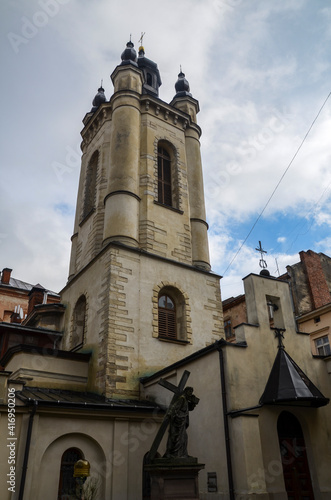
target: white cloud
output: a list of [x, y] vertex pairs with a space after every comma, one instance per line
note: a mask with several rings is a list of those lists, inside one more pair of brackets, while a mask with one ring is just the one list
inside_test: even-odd
[[[237, 234], [239, 225], [256, 219], [284, 172], [329, 90], [330, 68], [328, 49], [330, 8], [326, 0], [314, 4], [305, 0], [281, 0], [277, 2], [226, 0], [167, 2], [137, 2], [69, 0], [15, 52], [7, 37], [9, 31], [22, 35], [22, 17], [32, 20], [41, 7], [40, 1], [7, 2], [1, 21], [3, 73], [2, 78], [1, 110], [6, 119], [6, 135], [1, 136], [2, 162], [2, 187], [0, 208], [5, 215], [0, 221], [0, 245], [4, 266], [14, 267], [14, 276], [32, 282], [39, 281], [45, 286], [56, 290], [65, 285], [79, 173], [77, 157], [69, 158], [69, 151], [77, 151], [84, 114], [89, 110], [102, 77], [108, 99], [113, 90], [109, 76], [118, 63], [131, 33], [137, 49], [141, 31], [145, 31], [144, 44], [147, 56], [158, 63], [163, 83], [160, 90], [160, 98], [168, 102], [172, 99], [180, 63], [190, 83], [193, 96], [199, 100], [201, 110], [198, 120], [203, 132], [201, 139], [208, 221], [210, 225], [210, 251], [214, 270], [222, 272], [247, 234]], [[326, 241], [317, 231], [330, 224], [329, 209], [330, 161], [329, 134], [331, 123], [330, 102], [321, 114], [299, 154], [283, 180], [264, 214], [269, 219], [300, 216], [298, 223], [305, 225], [302, 231], [314, 235], [315, 241]], [[258, 273], [258, 256], [245, 245], [222, 282], [225, 290], [255, 268]], [[283, 237], [291, 244], [285, 227], [275, 232], [274, 241]], [[57, 163], [67, 167], [60, 180], [54, 167]], [[283, 258], [292, 258], [289, 250]]]

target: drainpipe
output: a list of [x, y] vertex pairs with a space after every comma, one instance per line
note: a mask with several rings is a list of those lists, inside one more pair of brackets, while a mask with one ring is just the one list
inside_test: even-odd
[[229, 495], [230, 500], [235, 500], [233, 476], [232, 464], [231, 455], [230, 440], [228, 420], [227, 402], [226, 393], [225, 373], [224, 366], [224, 357], [223, 353], [222, 348], [219, 348], [220, 375], [221, 381], [222, 399], [223, 413], [224, 429], [226, 450], [227, 468], [228, 475]]
[[37, 401], [34, 401], [34, 403], [29, 419], [27, 434], [25, 449], [23, 463], [21, 480], [19, 493], [18, 498], [18, 500], [23, 500], [25, 484], [27, 470], [28, 466], [28, 462], [30, 447], [32, 431], [34, 415], [35, 415], [37, 407]]

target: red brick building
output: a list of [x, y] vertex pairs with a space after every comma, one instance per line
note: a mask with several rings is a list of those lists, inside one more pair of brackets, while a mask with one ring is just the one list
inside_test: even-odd
[[12, 269], [8, 268], [4, 268], [1, 273], [0, 284], [0, 321], [8, 322], [21, 323], [27, 315], [33, 309], [34, 305], [43, 303], [45, 304], [60, 303], [60, 296], [56, 293], [46, 289], [39, 284], [33, 285], [22, 281], [11, 276]]

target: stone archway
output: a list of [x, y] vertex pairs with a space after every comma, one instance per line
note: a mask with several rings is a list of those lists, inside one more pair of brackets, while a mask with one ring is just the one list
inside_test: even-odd
[[[61, 465], [61, 460], [64, 452], [71, 448], [75, 448], [81, 451], [82, 455], [91, 463], [91, 475], [99, 479], [99, 483], [98, 500], [105, 497], [106, 456], [103, 450], [99, 443], [94, 440], [91, 436], [83, 433], [69, 433], [61, 436], [49, 444], [42, 457], [38, 473], [38, 492], [36, 496], [37, 500], [43, 500], [46, 498], [57, 498], [60, 477]], [[57, 493], [52, 495], [49, 494], [50, 491]]]

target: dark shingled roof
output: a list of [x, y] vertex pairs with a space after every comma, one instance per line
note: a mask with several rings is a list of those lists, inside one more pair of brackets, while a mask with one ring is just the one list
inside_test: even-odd
[[261, 396], [260, 403], [265, 404], [274, 405], [278, 404], [295, 406], [318, 407], [323, 406], [329, 403], [329, 399], [324, 397], [323, 395], [288, 354], [282, 345], [279, 349], [269, 376], [263, 395]]

